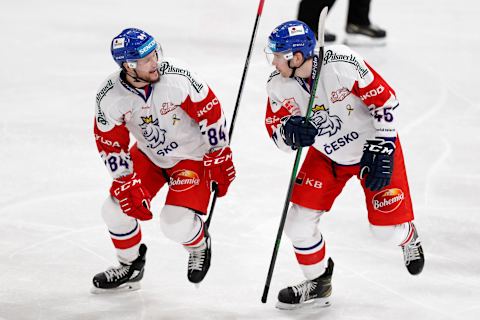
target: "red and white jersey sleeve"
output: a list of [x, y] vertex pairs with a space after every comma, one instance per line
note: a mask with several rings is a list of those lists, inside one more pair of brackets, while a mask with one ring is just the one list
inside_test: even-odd
[[209, 86], [204, 82], [201, 91], [193, 90], [193, 86], [189, 85], [185, 86], [188, 90], [185, 94], [181, 107], [191, 118], [199, 126], [200, 132], [209, 151], [229, 145], [227, 122], [219, 100]]
[[333, 64], [339, 76], [339, 81], [364, 103], [368, 108], [372, 116], [372, 121], [376, 131], [376, 136], [385, 137], [396, 137], [395, 118], [395, 112], [399, 105], [394, 91], [384, 79], [359, 55], [348, 47], [342, 46], [333, 46], [333, 49], [325, 51], [324, 58], [324, 63], [329, 64]]
[[[297, 83], [289, 81], [292, 79], [282, 79], [278, 71], [274, 71], [270, 76], [267, 85], [267, 91], [268, 95], [266, 112], [265, 117], [265, 126], [270, 137], [279, 149], [286, 152], [293, 152], [292, 148], [285, 143], [281, 133], [281, 122], [283, 118], [293, 115], [301, 115], [301, 109], [297, 103], [294, 95], [288, 96], [288, 93], [293, 92], [297, 89]], [[274, 77], [277, 83], [272, 85], [271, 81]], [[288, 97], [286, 97], [282, 94], [286, 92]], [[282, 90], [275, 90], [281, 86]]]
[[125, 176], [133, 172], [133, 166], [129, 152], [129, 143], [130, 141], [129, 132], [125, 125], [125, 121], [124, 116], [130, 111], [120, 103], [116, 103], [116, 96], [108, 93], [115, 87], [119, 72], [117, 72], [106, 80], [101, 86], [96, 95], [96, 108], [94, 126], [94, 134], [98, 151], [110, 174], [114, 179], [123, 176]]

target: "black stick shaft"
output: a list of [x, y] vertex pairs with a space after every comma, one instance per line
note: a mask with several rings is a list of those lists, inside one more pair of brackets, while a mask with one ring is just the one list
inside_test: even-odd
[[[241, 80], [240, 85], [232, 118], [229, 130], [229, 142], [231, 143], [232, 136], [239, 107], [246, 77], [248, 70], [250, 59], [254, 44], [257, 32], [260, 19], [262, 13], [265, 0], [260, 0], [254, 25], [253, 31], [251, 37], [248, 51]], [[217, 189], [218, 188], [214, 187], [214, 192], [211, 206], [209, 215], [205, 223], [206, 227], [208, 228], [211, 222], [217, 198]]]
[[[266, 303], [277, 256], [286, 219], [298, 168], [300, 163], [302, 148], [298, 148], [293, 168], [287, 193], [285, 200], [280, 222], [271, 259], [262, 297], [261, 299], [262, 303]], [[309, 119], [312, 109], [322, 64], [323, 60], [324, 34], [324, 25], [328, 9], [325, 7], [321, 12], [319, 20], [319, 50], [314, 54], [312, 65], [310, 98], [305, 118]]]
[[280, 222], [276, 237], [269, 268], [265, 285], [261, 300], [263, 304], [266, 303], [269, 290], [274, 268], [276, 261], [283, 231], [284, 227], [289, 206], [290, 200], [292, 194], [296, 176], [296, 169], [300, 161], [301, 156], [301, 152], [297, 152], [293, 168], [287, 193], [285, 200]]

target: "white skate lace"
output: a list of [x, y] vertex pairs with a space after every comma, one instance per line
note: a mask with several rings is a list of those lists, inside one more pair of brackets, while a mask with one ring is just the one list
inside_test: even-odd
[[420, 253], [419, 251], [420, 243], [421, 242], [416, 239], [415, 240], [408, 244], [403, 247], [404, 258], [406, 266], [407, 264], [408, 266], [410, 262], [414, 260], [420, 259]]
[[130, 266], [122, 266], [118, 267], [112, 267], [106, 270], [104, 273], [108, 282], [110, 282], [116, 279], [122, 278], [128, 274]]
[[203, 265], [205, 258], [206, 249], [202, 249], [204, 250], [199, 250], [191, 251], [189, 256], [188, 269], [191, 270], [202, 270]]
[[300, 296], [300, 302], [302, 302], [306, 301], [309, 297], [309, 293], [316, 288], [317, 284], [316, 282], [308, 280], [307, 280], [297, 285], [292, 287], [293, 291], [296, 296]]

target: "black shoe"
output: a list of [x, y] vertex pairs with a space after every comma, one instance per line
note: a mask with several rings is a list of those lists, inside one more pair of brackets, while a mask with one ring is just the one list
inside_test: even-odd
[[[139, 282], [143, 277], [144, 273], [145, 259], [147, 248], [145, 244], [141, 244], [139, 248], [139, 257], [129, 265], [122, 263], [119, 266], [110, 268], [94, 276], [93, 281], [94, 287], [100, 289], [114, 289], [126, 284], [131, 284], [128, 289], [132, 290], [139, 289]], [[92, 291], [94, 293], [98, 293], [93, 291]]]
[[308, 303], [320, 304], [324, 306], [330, 306], [330, 298], [332, 290], [331, 281], [334, 265], [333, 261], [330, 257], [328, 260], [328, 267], [322, 275], [313, 280], [307, 280], [295, 286], [286, 288], [281, 290], [278, 295], [278, 301], [276, 307], [280, 309], [287, 309], [287, 310], [299, 308]]
[[384, 45], [386, 42], [386, 31], [372, 24], [364, 26], [350, 23], [348, 23], [346, 29], [346, 35], [345, 44], [350, 45]]
[[201, 282], [204, 278], [209, 270], [211, 258], [211, 240], [206, 229], [205, 230], [205, 242], [200, 246], [196, 248], [188, 248], [189, 253], [188, 266], [188, 271], [187, 276], [189, 281], [196, 284]]
[[417, 275], [421, 273], [423, 269], [425, 261], [423, 250], [421, 243], [419, 239], [417, 231], [413, 223], [410, 224], [413, 229], [413, 233], [412, 237], [409, 242], [402, 246], [401, 245], [403, 252], [405, 265], [410, 274]]

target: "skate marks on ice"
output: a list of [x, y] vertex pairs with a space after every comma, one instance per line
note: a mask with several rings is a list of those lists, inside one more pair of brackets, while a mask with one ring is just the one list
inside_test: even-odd
[[[401, 101], [402, 113], [410, 115], [403, 118], [400, 129], [400, 137], [405, 137], [417, 144], [422, 140], [415, 137], [423, 137], [422, 152], [430, 162], [424, 172], [425, 178], [424, 203], [427, 207], [435, 204], [436, 191], [438, 187], [438, 177], [443, 175], [449, 164], [449, 160], [456, 160], [464, 149], [465, 139], [455, 127], [462, 123], [465, 117], [472, 116], [479, 114], [480, 106], [463, 93], [464, 89], [450, 77], [446, 77], [442, 72], [428, 64], [420, 63], [416, 60], [396, 54], [395, 60], [406, 61], [404, 65], [409, 65], [422, 75], [422, 83], [415, 80], [411, 83], [406, 83], [403, 89], [405, 98], [411, 98], [406, 104]], [[480, 171], [465, 173], [455, 173], [448, 170], [448, 178], [456, 178], [464, 180], [474, 179], [480, 183]], [[416, 162], [408, 167], [415, 169]], [[411, 177], [417, 173], [411, 170]], [[463, 134], [469, 135], [468, 131]], [[413, 152], [406, 150], [409, 154]], [[417, 93], [421, 90], [422, 94]], [[440, 115], [448, 115], [443, 117]]]
[[[240, 192], [232, 192], [231, 200], [225, 199], [235, 210], [220, 210], [212, 223], [212, 236], [214, 251], [213, 266], [200, 290], [194, 290], [186, 279], [186, 256], [162, 240], [162, 235], [145, 228], [145, 240], [155, 246], [149, 258], [146, 277], [141, 290], [108, 296], [94, 296], [89, 293], [91, 277], [98, 268], [114, 263], [111, 245], [99, 212], [102, 200], [85, 196], [84, 205], [65, 211], [61, 207], [73, 201], [52, 196], [49, 205], [32, 200], [31, 205], [16, 200], [3, 203], [0, 209], [1, 257], [0, 318], [21, 320], [26, 319], [73, 319], [77, 320], [124, 319], [192, 319], [194, 314], [198, 319], [303, 319], [342, 319], [353, 320], [374, 319], [380, 315], [390, 319], [479, 319], [479, 304], [473, 300], [479, 294], [477, 273], [466, 274], [456, 267], [452, 275], [452, 262], [467, 264], [473, 271], [474, 253], [479, 247], [473, 232], [466, 233], [459, 223], [455, 225], [458, 235], [445, 228], [429, 227], [429, 223], [418, 225], [424, 236], [427, 259], [425, 273], [412, 288], [413, 292], [402, 286], [402, 276], [396, 281], [385, 282], [376, 280], [368, 271], [354, 269], [358, 274], [351, 273], [345, 268], [346, 276], [334, 278], [334, 300], [331, 308], [280, 311], [274, 308], [279, 281], [289, 282], [300, 274], [287, 240], [284, 238], [272, 289], [268, 304], [262, 307], [259, 300], [280, 210], [272, 210], [271, 206], [276, 197], [265, 196], [265, 203], [244, 201]], [[408, 103], [408, 108], [422, 108], [417, 120], [404, 121], [400, 131], [410, 143], [420, 148], [406, 148], [408, 158], [412, 160], [408, 168], [413, 176], [428, 174], [425, 179], [426, 205], [417, 216], [424, 221], [447, 217], [462, 220], [473, 227], [479, 224], [472, 219], [478, 215], [478, 201], [466, 203], [473, 206], [468, 210], [453, 210], [430, 207], [440, 196], [435, 194], [437, 182], [443, 176], [441, 172], [456, 147], [450, 136], [442, 136], [435, 144], [436, 157], [430, 168], [425, 165], [424, 172], [416, 166], [426, 152], [423, 133], [434, 128], [422, 114], [447, 116], [448, 101], [443, 95], [452, 95], [457, 88], [443, 85], [441, 79], [446, 75], [435, 75], [421, 67], [414, 67], [416, 78], [435, 83], [439, 91], [431, 95], [407, 85], [411, 100], [434, 99], [434, 103]], [[65, 30], [60, 35], [67, 48], [79, 49], [71, 36], [91, 33], [100, 34], [93, 42], [84, 41], [80, 53], [91, 52], [86, 58], [92, 62], [89, 70], [97, 69], [110, 71], [112, 62], [105, 55], [105, 39], [116, 29], [129, 21], [124, 9], [119, 12], [108, 1], [100, 5], [87, 2], [75, 6], [76, 17], [71, 21], [67, 21], [68, 14], [61, 15], [44, 9], [42, 2], [30, 4], [42, 15], [28, 14], [28, 18], [36, 28], [45, 28], [45, 21], [51, 21], [46, 30], [50, 32], [59, 25]], [[200, 17], [208, 16], [233, 4], [236, 17], [243, 23], [232, 23], [229, 31], [242, 35], [241, 29], [252, 22], [248, 13], [257, 6], [243, 1], [215, 1], [217, 6], [197, 4], [196, 10], [184, 10], [185, 19], [191, 19], [191, 25], [198, 25]], [[269, 29], [283, 19], [292, 19], [296, 4], [278, 0], [266, 1], [265, 18], [261, 24], [255, 50], [260, 51], [251, 62], [263, 64], [262, 45]], [[180, 34], [183, 43], [170, 34], [167, 24], [160, 24], [157, 16], [150, 18], [146, 14], [140, 24], [150, 25], [160, 36], [166, 26], [167, 44], [164, 49], [172, 53], [172, 47], [184, 48], [185, 37], [190, 37], [187, 27]], [[263, 127], [256, 129], [252, 126], [251, 135], [245, 131], [233, 139], [239, 154], [251, 148], [248, 138], [266, 139]], [[389, 0], [388, 4], [377, 3], [377, 9], [391, 7], [387, 10], [376, 10], [377, 19], [388, 19], [395, 10], [418, 4], [410, 0], [405, 3], [397, 3]], [[29, 26], [24, 24], [12, 14], [6, 21], [13, 31], [6, 37], [30, 38]], [[250, 86], [263, 92], [266, 72], [258, 70], [250, 73], [243, 101], [249, 101]], [[13, 108], [5, 108], [2, 132], [9, 136], [11, 125], [19, 128], [26, 122], [24, 117], [7, 117], [16, 114]], [[339, 258], [339, 276], [344, 266], [366, 268], [373, 265], [352, 258], [357, 246], [353, 244], [342, 262]], [[398, 48], [398, 55], [386, 62], [390, 65], [400, 57], [408, 57], [417, 40], [409, 32], [405, 48]], [[231, 67], [240, 70], [248, 35], [230, 40], [228, 44], [239, 48], [238, 65]], [[255, 108], [264, 109], [264, 101], [242, 104], [238, 121], [243, 122]], [[225, 56], [225, 44], [215, 37], [222, 28], [209, 28], [209, 36], [219, 56]], [[79, 69], [84, 67], [80, 58], [76, 69], [58, 54], [60, 66], [68, 66], [68, 79], [84, 74]], [[222, 97], [235, 97], [237, 85], [214, 84]], [[350, 226], [350, 222], [340, 220], [339, 207], [346, 207], [344, 202], [335, 206], [334, 231]], [[203, 61], [195, 61], [194, 55], [183, 55], [192, 66], [202, 64], [215, 75], [218, 68]], [[77, 115], [90, 113], [90, 105], [72, 104], [70, 112]], [[92, 23], [86, 30], [82, 16], [85, 12], [96, 15], [101, 24]], [[181, 1], [161, 7], [171, 12], [179, 12], [177, 6], [191, 7], [191, 1]], [[28, 186], [32, 181], [27, 171], [18, 176], [16, 187]], [[401, 263], [401, 252], [385, 249], [378, 257], [386, 256]], [[467, 168], [459, 168], [459, 173], [449, 173], [448, 185], [456, 178], [467, 179]], [[431, 24], [424, 24], [420, 33], [431, 29], [433, 35], [444, 29], [432, 20]], [[37, 97], [48, 90], [39, 83], [29, 89]], [[288, 171], [286, 177], [273, 181], [283, 186], [277, 190], [283, 197], [288, 179]], [[253, 179], [238, 180], [232, 190], [249, 191], [240, 185], [252, 183]], [[83, 96], [92, 95], [90, 88], [80, 83], [75, 87]], [[413, 21], [422, 21], [423, 10], [409, 10]], [[83, 145], [71, 147], [89, 154], [95, 152], [94, 147]], [[56, 95], [69, 102], [71, 91], [57, 90]], [[402, 79], [403, 73], [393, 73], [392, 79], [407, 84], [411, 77]], [[260, 151], [259, 161], [274, 156], [276, 151], [268, 149], [269, 153]], [[442, 4], [428, 0], [423, 7], [431, 6], [438, 13]], [[402, 23], [391, 20], [386, 24], [394, 33]], [[405, 102], [408, 95], [404, 93], [400, 98], [402, 113], [408, 113]], [[72, 129], [76, 137], [81, 130], [90, 130], [90, 118], [84, 127]], [[81, 163], [74, 158], [68, 157], [76, 165], [97, 166], [96, 162]], [[448, 244], [452, 240], [462, 246], [468, 245], [469, 252]], [[253, 168], [252, 159], [244, 158], [243, 166], [248, 169]], [[399, 294], [411, 299], [421, 296], [415, 305], [401, 298]], [[32, 64], [46, 57], [39, 49]], [[64, 112], [66, 105], [58, 106], [53, 103], [51, 110]], [[229, 84], [238, 81], [238, 73], [228, 76]], [[478, 155], [475, 151], [478, 144], [461, 150]], [[55, 164], [56, 170], [66, 169], [67, 161]], [[390, 270], [380, 265], [375, 272], [388, 274]], [[54, 1], [62, 4], [59, 9], [73, 11], [65, 2]], [[454, 115], [461, 111], [457, 104], [451, 103]], [[91, 73], [84, 76], [91, 81], [99, 75]], [[340, 241], [330, 236], [332, 249]], [[34, 45], [45, 40], [43, 35], [34, 39]], [[415, 203], [420, 204], [423, 192], [416, 195]], [[363, 240], [364, 236], [350, 235], [350, 239]], [[102, 170], [94, 180], [106, 178]], [[428, 46], [424, 45], [415, 49], [418, 54]], [[231, 274], [242, 276], [234, 282], [231, 278]], [[54, 145], [57, 137], [52, 134], [50, 145]], [[370, 281], [382, 283], [387, 289], [379, 287]], [[47, 130], [42, 126], [36, 126], [35, 131]], [[7, 159], [7, 168], [16, 161]], [[428, 307], [415, 309], [420, 302]], [[20, 86], [14, 74], [13, 85]], [[447, 250], [439, 250], [442, 244], [447, 244]], [[7, 9], [17, 4], [6, 2]], [[107, 189], [96, 192], [106, 196]], [[46, 121], [63, 119], [44, 117]], [[225, 288], [235, 283], [235, 290]], [[441, 313], [431, 311], [431, 307], [439, 309]], [[253, 171], [263, 178], [264, 172]], [[452, 251], [455, 259], [447, 260]], [[362, 248], [362, 254], [368, 254], [367, 248]], [[462, 97], [471, 100], [471, 93]], [[19, 100], [19, 107], [28, 107]], [[466, 14], [460, 6], [456, 11]], [[440, 50], [434, 53], [439, 56], [444, 53]], [[57, 43], [52, 35], [49, 42]], [[47, 126], [54, 127], [54, 123], [47, 122]], [[441, 268], [433, 268], [440, 261]], [[192, 47], [206, 45], [200, 42]], [[77, 184], [74, 189], [85, 187]], [[153, 220], [147, 227], [157, 223]], [[454, 277], [454, 286], [449, 282]], [[5, 147], [9, 150], [9, 139]], [[430, 250], [438, 245], [437, 251]], [[290, 168], [290, 162], [283, 167]], [[446, 224], [452, 221], [444, 218]], [[182, 269], [177, 272], [171, 268]]]
[[[374, 280], [373, 277], [366, 276], [364, 273], [357, 271], [353, 268], [343, 265], [340, 269], [344, 269], [343, 273], [347, 272], [358, 279], [363, 280], [360, 282], [366, 282], [365, 286], [372, 285], [378, 289], [376, 290], [384, 291], [387, 295], [391, 295], [395, 296], [398, 300], [406, 302], [406, 308], [415, 308], [426, 309], [442, 317], [448, 318], [452, 316], [452, 315], [443, 312], [433, 305], [428, 304], [423, 301], [422, 302], [404, 293], [399, 290], [394, 289], [394, 287], [388, 286], [379, 282]], [[347, 293], [347, 297], [351, 299], [356, 299], [352, 297]], [[385, 294], [381, 294], [378, 296], [385, 296]]]
[[[96, 234], [101, 233], [104, 226], [96, 224], [93, 226], [80, 227], [68, 226], [75, 222], [78, 218], [73, 216], [66, 219], [71, 220], [66, 224], [62, 224], [61, 216], [70, 214], [69, 211], [74, 209], [62, 210], [62, 208], [68, 208], [68, 205], [76, 202], [81, 205], [82, 201], [97, 194], [93, 192], [70, 192], [60, 194], [44, 196], [33, 198], [23, 201], [16, 201], [0, 208], [0, 216], [2, 219], [2, 227], [28, 233], [31, 235], [34, 233], [41, 233], [41, 240], [32, 241], [35, 237], [25, 240], [33, 243], [15, 247], [8, 256], [8, 259], [14, 259], [18, 256], [28, 254], [29, 251], [44, 250], [50, 246], [55, 246], [59, 243], [66, 242], [71, 245], [97, 257], [98, 259], [106, 260], [103, 256], [83, 245], [77, 240], [82, 239], [86, 239], [85, 234]], [[15, 241], [15, 245], [19, 245], [19, 241]], [[75, 241], [68, 239], [73, 237]]]

